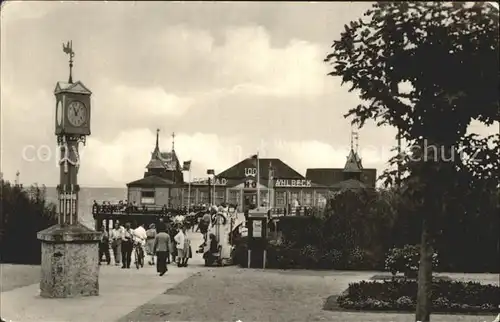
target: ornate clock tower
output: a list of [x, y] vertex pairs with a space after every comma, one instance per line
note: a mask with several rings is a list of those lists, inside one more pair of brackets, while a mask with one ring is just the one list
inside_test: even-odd
[[58, 298], [95, 295], [99, 295], [99, 286], [98, 245], [101, 234], [81, 224], [78, 219], [78, 203], [79, 199], [78, 170], [80, 165], [79, 150], [79, 143], [85, 144], [86, 137], [90, 134], [91, 98], [91, 91], [79, 81], [73, 82], [72, 76], [73, 58], [75, 54], [72, 48], [72, 41], [63, 46], [63, 52], [69, 55], [69, 82], [57, 82], [54, 92], [56, 109], [55, 118], [55, 135], [61, 152], [59, 164], [60, 170], [60, 178], [58, 188], [58, 224], [38, 233], [38, 237], [42, 242], [42, 257], [40, 289], [42, 297]]

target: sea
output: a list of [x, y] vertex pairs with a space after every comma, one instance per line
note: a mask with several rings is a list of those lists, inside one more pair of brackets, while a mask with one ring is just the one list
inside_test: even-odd
[[[95, 229], [95, 223], [92, 214], [92, 209], [93, 201], [101, 202], [104, 201], [117, 202], [121, 200], [126, 200], [127, 196], [127, 188], [115, 188], [93, 187], [80, 187], [78, 212], [79, 216], [79, 221], [86, 226], [92, 229]], [[46, 187], [46, 198], [47, 202], [51, 202], [57, 204], [58, 197], [56, 187]]]

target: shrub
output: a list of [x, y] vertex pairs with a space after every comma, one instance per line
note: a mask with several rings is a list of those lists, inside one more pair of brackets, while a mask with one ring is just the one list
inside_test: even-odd
[[[391, 281], [380, 282], [372, 281], [370, 282], [364, 281], [357, 283], [350, 284], [346, 293], [337, 299], [339, 306], [346, 309], [385, 310], [398, 310], [407, 311], [414, 310], [416, 305], [416, 298], [418, 285], [416, 281], [407, 280], [399, 281], [393, 280]], [[474, 282], [440, 281], [434, 281], [432, 285], [431, 294], [432, 305], [435, 312], [494, 312], [500, 304], [500, 287], [492, 285], [484, 285]]]
[[0, 245], [1, 261], [5, 263], [30, 264], [40, 264], [41, 260], [41, 244], [37, 237], [36, 233], [57, 223], [55, 205], [46, 203], [45, 194], [45, 187], [33, 186], [27, 189], [23, 189], [22, 186], [12, 185], [6, 181], [0, 180], [1, 185], [0, 190], [1, 209], [0, 210], [1, 217], [0, 224]]
[[[398, 273], [403, 273], [407, 276], [410, 276], [418, 272], [420, 260], [420, 245], [406, 245], [402, 248], [394, 248], [390, 249], [386, 257], [385, 264], [385, 269], [389, 271], [394, 275]], [[433, 264], [434, 269], [438, 267], [438, 258], [437, 253], [434, 253], [432, 258]]]

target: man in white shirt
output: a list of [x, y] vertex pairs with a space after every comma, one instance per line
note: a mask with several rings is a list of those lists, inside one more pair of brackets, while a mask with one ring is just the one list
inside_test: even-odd
[[[145, 258], [146, 251], [145, 247], [147, 238], [147, 234], [145, 228], [144, 229], [144, 224], [140, 224], [134, 231], [134, 241], [140, 245], [141, 245], [143, 258], [144, 256]], [[141, 262], [142, 264], [144, 261], [144, 257]]]
[[121, 262], [122, 240], [125, 228], [118, 222], [120, 221], [116, 221], [114, 225], [114, 227], [111, 231], [110, 238], [113, 255], [116, 267], [117, 266], [119, 266]]
[[136, 242], [142, 244], [140, 245], [145, 245], [147, 237], [147, 234], [143, 224], [140, 224], [134, 231], [134, 238]]

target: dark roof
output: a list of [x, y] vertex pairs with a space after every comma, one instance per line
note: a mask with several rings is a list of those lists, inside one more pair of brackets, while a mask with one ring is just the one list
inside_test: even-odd
[[161, 152], [159, 156], [159, 158], [163, 163], [166, 169], [169, 170], [179, 170], [180, 168], [180, 164], [177, 156], [174, 150], [170, 152]]
[[337, 183], [333, 185], [332, 184], [332, 188], [343, 189], [354, 189], [365, 188], [368, 186], [358, 180], [353, 179], [349, 179]]
[[343, 169], [329, 168], [313, 168], [306, 170], [306, 178], [317, 184], [328, 186], [330, 186], [343, 180], [344, 176]]
[[169, 187], [176, 184], [172, 181], [155, 175], [151, 175], [141, 179], [131, 182], [127, 184], [127, 187]]
[[80, 94], [85, 94], [90, 95], [91, 91], [87, 88], [85, 87], [81, 81], [77, 81], [73, 83], [71, 83], [59, 81], [58, 83], [57, 81], [56, 87], [54, 91], [55, 94], [62, 92], [68, 92]]
[[145, 167], [148, 169], [164, 169], [166, 168], [164, 163], [160, 160], [155, 158], [152, 158], [149, 162], [147, 166]]
[[[338, 168], [311, 168], [306, 170], [306, 178], [310, 180], [314, 183], [326, 186], [332, 186], [344, 180], [345, 178], [344, 169]], [[369, 187], [374, 187], [376, 182], [376, 169], [363, 169], [360, 176], [362, 182]]]
[[[305, 179], [303, 176], [285, 163], [279, 159], [275, 158], [259, 158], [259, 170], [261, 179], [269, 179], [269, 168], [271, 164], [274, 174], [274, 178], [293, 179]], [[256, 159], [247, 158], [247, 159], [241, 161], [235, 165], [223, 171], [216, 176], [220, 178], [233, 179], [239, 179], [245, 177], [245, 168], [256, 168]]]
[[362, 172], [363, 167], [362, 166], [361, 160], [357, 153], [352, 149], [351, 149], [346, 161], [346, 163], [344, 167], [344, 172]]

